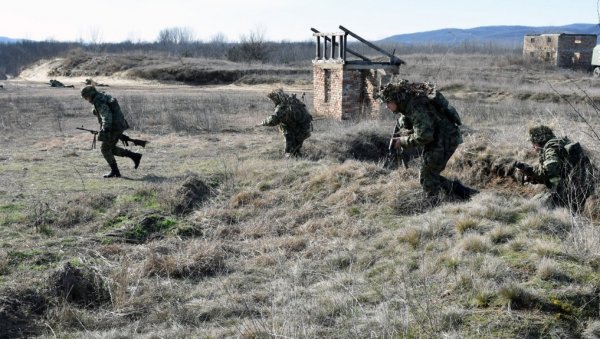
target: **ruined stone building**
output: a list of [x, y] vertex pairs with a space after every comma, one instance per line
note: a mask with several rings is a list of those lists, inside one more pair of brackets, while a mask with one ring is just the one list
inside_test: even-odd
[[[314, 35], [316, 39], [316, 56], [313, 62], [314, 110], [317, 115], [327, 116], [342, 120], [374, 117], [378, 116], [381, 108], [380, 102], [373, 99], [373, 93], [388, 82], [392, 74], [398, 74], [399, 66], [404, 62], [398, 58], [374, 45], [341, 26], [339, 26], [342, 32], [334, 33], [322, 33], [313, 28]], [[380, 62], [374, 61], [358, 53], [347, 46], [348, 35], [356, 39], [389, 58], [389, 61]], [[353, 61], [349, 55], [356, 57]]]
[[559, 34], [546, 34], [524, 35], [523, 56], [526, 60], [544, 62], [556, 66], [565, 68], [582, 69], [586, 70], [591, 68], [592, 52], [597, 43], [597, 36], [594, 34], [570, 34], [563, 33]]

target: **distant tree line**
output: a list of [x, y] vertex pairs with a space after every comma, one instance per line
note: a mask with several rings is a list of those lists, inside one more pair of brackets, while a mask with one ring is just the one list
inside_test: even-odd
[[[30, 41], [23, 41], [15, 43], [0, 43], [0, 74], [17, 75], [22, 68], [41, 59], [61, 56], [73, 49], [79, 49], [92, 53], [107, 53], [138, 54], [159, 53], [171, 56], [219, 59], [224, 59], [236, 62], [255, 62], [279, 64], [304, 63], [308, 64], [315, 56], [315, 46], [313, 41], [295, 42], [283, 41], [279, 42], [267, 41], [264, 32], [257, 29], [241, 36], [239, 42], [228, 42], [223, 35], [218, 33], [207, 42], [197, 41], [190, 29], [174, 27], [162, 30], [155, 42], [135, 42], [127, 41], [119, 43], [101, 43], [87, 44], [82, 42]], [[426, 54], [455, 53], [460, 54], [478, 53], [485, 54], [521, 54], [521, 46], [509, 46], [490, 43], [472, 42], [465, 42], [451, 45], [429, 44], [376, 44], [390, 52], [394, 50], [397, 56], [419, 53]], [[373, 54], [373, 50], [361, 43], [348, 43], [352, 48], [364, 55]]]

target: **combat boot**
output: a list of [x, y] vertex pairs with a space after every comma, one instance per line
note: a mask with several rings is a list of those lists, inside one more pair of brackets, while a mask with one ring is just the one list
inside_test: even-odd
[[125, 156], [130, 158], [134, 163], [134, 168], [137, 169], [140, 163], [142, 156], [142, 154], [129, 151], [128, 149], [127, 152]]
[[460, 181], [456, 180], [452, 182], [452, 193], [458, 197], [464, 200], [468, 200], [469, 199], [474, 195], [478, 194], [480, 192], [476, 190], [463, 185]]
[[111, 164], [109, 164], [111, 168], [111, 171], [103, 176], [105, 178], [117, 177], [121, 177], [121, 175], [116, 162]]

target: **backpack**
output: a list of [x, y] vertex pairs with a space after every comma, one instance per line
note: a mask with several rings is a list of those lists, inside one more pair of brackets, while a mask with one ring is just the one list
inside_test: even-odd
[[312, 120], [312, 115], [308, 111], [304, 103], [297, 98], [295, 94], [287, 97], [287, 99], [284, 104], [287, 108], [289, 114], [292, 121], [289, 121], [290, 125], [294, 125], [305, 128], [310, 128]]
[[586, 198], [595, 193], [595, 185], [596, 169], [590, 159], [585, 153], [579, 142], [572, 142], [566, 138], [561, 139], [564, 144], [563, 158], [565, 162], [564, 170], [565, 180], [567, 180], [566, 190], [569, 202], [575, 203], [574, 207], [579, 210]]
[[571, 166], [576, 166], [584, 162], [589, 162], [589, 158], [585, 155], [582, 147], [579, 142], [567, 142], [564, 147], [566, 152], [566, 158], [568, 162]]
[[[124, 130], [129, 129], [129, 125], [121, 109], [117, 99], [103, 92], [102, 93], [106, 98], [106, 103], [113, 114], [113, 126], [117, 123], [117, 127], [118, 126]], [[115, 120], [119, 120], [116, 123]]]
[[463, 125], [457, 111], [454, 107], [450, 105], [446, 98], [437, 90], [435, 96], [430, 100], [435, 108], [457, 126]]

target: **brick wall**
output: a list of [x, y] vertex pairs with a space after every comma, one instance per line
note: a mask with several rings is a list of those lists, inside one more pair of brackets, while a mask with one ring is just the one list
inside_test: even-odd
[[347, 69], [344, 65], [332, 64], [315, 64], [313, 70], [314, 92], [314, 107], [316, 115], [322, 115], [332, 117], [340, 120], [365, 118], [378, 116], [380, 108], [380, 104], [375, 100], [372, 99], [373, 92], [378, 90], [379, 82], [378, 74], [376, 70], [357, 70]]
[[524, 38], [523, 57], [528, 60], [535, 61], [541, 61], [552, 65], [556, 65], [557, 61], [558, 35], [535, 35], [527, 36], [527, 34]]
[[340, 120], [342, 116], [342, 93], [343, 71], [343, 65], [314, 65], [313, 69], [314, 99], [314, 109], [316, 114], [319, 115], [333, 117]]
[[560, 67], [565, 67], [579, 69], [591, 69], [591, 65], [593, 49], [596, 45], [597, 37], [594, 35], [584, 35], [580, 36], [574, 35], [562, 35], [558, 42], [558, 56], [557, 65]]
[[523, 53], [523, 57], [528, 60], [545, 62], [556, 66], [568, 68], [585, 69], [591, 68], [591, 62], [593, 49], [596, 45], [597, 36], [593, 35], [555, 34], [549, 34], [547, 35], [526, 35], [524, 38]]

